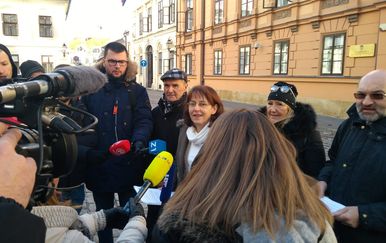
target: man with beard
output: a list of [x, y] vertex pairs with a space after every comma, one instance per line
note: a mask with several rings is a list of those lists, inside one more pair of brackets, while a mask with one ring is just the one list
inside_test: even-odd
[[[111, 42], [105, 46], [104, 56], [97, 66], [99, 70], [107, 75], [109, 82], [96, 93], [81, 98], [87, 110], [98, 118], [98, 123], [95, 129], [97, 138], [89, 142], [89, 147], [84, 146], [87, 141], [79, 148], [79, 156], [83, 156], [87, 162], [88, 166], [86, 178], [86, 187], [92, 191], [96, 206], [96, 210], [113, 208], [114, 204], [114, 193], [118, 193], [120, 205], [124, 206], [130, 197], [136, 195], [132, 185], [142, 185], [142, 179], [146, 165], [143, 157], [137, 155], [143, 150], [151, 135], [153, 125], [149, 98], [146, 89], [135, 82], [135, 76], [137, 72], [137, 65], [129, 60], [127, 50], [125, 46], [117, 42]], [[131, 152], [120, 156], [115, 156], [108, 153], [109, 147], [115, 142], [126, 139], [132, 142]], [[113, 242], [112, 230], [106, 230], [98, 233], [100, 242]]]
[[386, 75], [386, 70], [374, 70], [363, 76], [359, 83], [357, 91], [354, 95], [356, 102], [348, 111], [349, 118], [342, 123], [338, 129], [329, 152], [330, 161], [321, 171], [318, 185], [323, 196], [324, 193], [332, 199], [346, 206], [346, 207], [334, 213], [335, 222], [334, 231], [339, 242], [385, 242], [386, 238], [386, 158], [385, 154], [386, 146], [386, 101], [385, 97]]
[[[186, 102], [186, 94], [188, 85], [187, 82], [187, 76], [185, 72], [176, 68], [174, 68], [164, 73], [161, 78], [164, 84], [164, 92], [158, 103], [158, 106], [152, 110], [153, 124], [153, 128], [152, 139], [160, 139], [165, 141], [167, 146], [167, 151], [171, 153], [174, 156], [176, 152], [180, 128], [177, 124], [177, 121], [183, 118], [183, 113]], [[148, 205], [147, 226], [149, 230], [147, 243], [151, 241], [151, 231], [157, 220], [160, 212], [160, 206]]]

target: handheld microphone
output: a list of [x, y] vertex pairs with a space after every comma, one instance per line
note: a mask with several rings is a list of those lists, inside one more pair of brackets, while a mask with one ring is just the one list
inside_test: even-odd
[[163, 204], [167, 202], [170, 199], [173, 188], [174, 176], [176, 165], [176, 163], [173, 163], [169, 171], [165, 177], [164, 180], [162, 190], [161, 188], [160, 200], [162, 203]]
[[27, 82], [10, 84], [6, 85], [0, 87], [0, 104], [9, 102], [17, 99], [31, 97], [61, 97], [59, 96], [72, 97], [81, 96], [87, 94], [94, 93], [104, 86], [107, 82], [107, 77], [95, 68], [83, 66], [68, 66], [55, 71], [54, 73], [46, 73], [38, 76], [32, 80]]
[[141, 150], [139, 151], [143, 153], [149, 152], [147, 153], [151, 154], [156, 155], [163, 151], [166, 151], [166, 143], [165, 141], [160, 139], [156, 139], [156, 140], [149, 141], [148, 147]]
[[129, 140], [121, 140], [116, 142], [109, 147], [109, 152], [114, 155], [117, 156], [123, 155], [129, 152], [130, 152], [131, 146], [131, 144]]
[[[173, 163], [173, 157], [170, 153], [166, 151], [162, 151], [155, 157], [149, 166], [146, 170], [143, 177], [144, 181], [144, 183], [141, 187], [134, 199], [135, 203], [138, 203], [139, 201], [145, 193], [150, 186], [154, 186], [159, 184], [165, 176], [169, 170]], [[129, 209], [129, 202], [125, 204], [124, 210], [128, 211]]]

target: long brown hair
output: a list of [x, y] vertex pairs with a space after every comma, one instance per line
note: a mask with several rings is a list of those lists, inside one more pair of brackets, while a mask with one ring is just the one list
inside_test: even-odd
[[198, 96], [206, 98], [208, 102], [211, 106], [217, 106], [217, 110], [216, 113], [211, 116], [209, 122], [209, 126], [211, 126], [214, 121], [224, 112], [224, 107], [222, 102], [219, 96], [215, 90], [212, 87], [204, 85], [198, 85], [194, 87], [188, 92], [187, 96], [187, 100], [184, 111], [184, 120], [187, 126], [193, 126], [193, 122], [190, 117], [189, 113], [188, 104], [191, 100], [193, 96]]
[[240, 223], [247, 223], [254, 232], [265, 229], [273, 238], [279, 226], [280, 219], [284, 219], [288, 230], [299, 213], [307, 215], [323, 232], [326, 226], [326, 220], [332, 223], [332, 218], [329, 212], [323, 205], [316, 194], [307, 182], [306, 178], [295, 162], [295, 149], [291, 143], [285, 139], [263, 114], [243, 109], [225, 113], [220, 116], [213, 125], [195, 166], [178, 188], [175, 194], [165, 206], [164, 210], [158, 221], [161, 230], [166, 229], [165, 218], [172, 214], [179, 214], [179, 220], [186, 219], [193, 223], [205, 224], [213, 228], [223, 225], [226, 231], [231, 234], [234, 227]]

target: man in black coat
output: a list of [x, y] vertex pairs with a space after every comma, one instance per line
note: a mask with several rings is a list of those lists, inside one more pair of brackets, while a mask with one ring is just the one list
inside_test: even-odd
[[335, 136], [329, 152], [330, 161], [322, 170], [319, 176], [319, 184], [320, 191], [328, 196], [333, 200], [345, 205], [346, 207], [334, 213], [335, 222], [334, 231], [339, 242], [355, 243], [364, 242], [386, 242], [386, 159], [385, 155], [386, 143], [386, 101], [385, 97], [386, 79], [386, 70], [375, 70], [365, 75], [360, 81], [357, 91], [354, 95], [356, 102], [347, 112], [349, 116], [339, 127]]
[[[158, 106], [152, 110], [153, 124], [153, 128], [152, 139], [160, 139], [166, 141], [167, 151], [169, 152], [174, 156], [176, 152], [177, 148], [180, 127], [176, 123], [182, 119], [184, 109], [186, 102], [186, 94], [188, 85], [187, 82], [187, 76], [185, 72], [176, 68], [173, 68], [162, 75], [161, 79], [164, 84], [164, 92], [158, 103]], [[150, 242], [151, 231], [158, 218], [160, 211], [160, 207], [158, 206], [148, 205], [147, 226], [149, 230], [148, 238], [148, 242]]]

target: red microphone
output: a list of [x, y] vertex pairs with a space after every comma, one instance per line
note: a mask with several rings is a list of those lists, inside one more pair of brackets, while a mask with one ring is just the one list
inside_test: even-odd
[[117, 142], [116, 142], [110, 146], [109, 151], [112, 154], [116, 156], [124, 155], [125, 154], [129, 152], [130, 150], [131, 145], [129, 140], [121, 140]]

